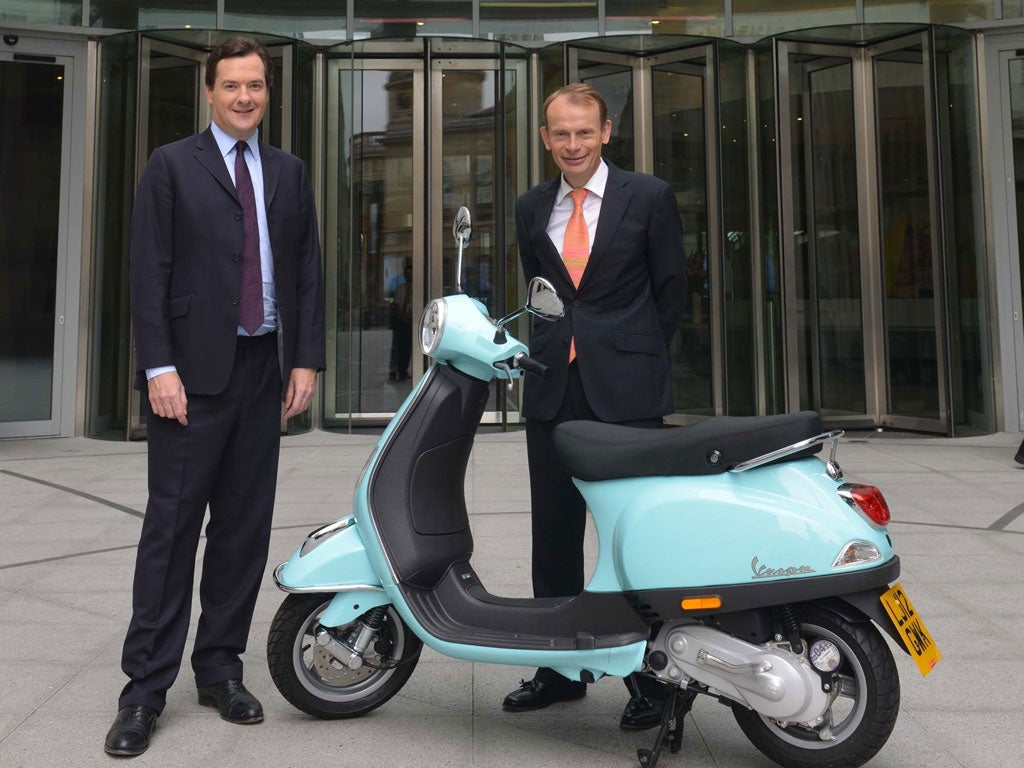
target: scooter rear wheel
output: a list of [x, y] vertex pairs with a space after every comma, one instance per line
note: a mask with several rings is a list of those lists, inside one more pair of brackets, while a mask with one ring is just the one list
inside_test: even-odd
[[851, 623], [829, 610], [813, 607], [800, 610], [800, 633], [806, 648], [817, 639], [830, 640], [838, 649], [842, 658], [836, 671], [840, 678], [840, 693], [832, 708], [834, 740], [822, 741], [817, 731], [795, 723], [781, 723], [736, 703], [732, 705], [735, 718], [748, 739], [764, 754], [785, 768], [857, 768], [872, 758], [883, 746], [893, 730], [899, 709], [900, 687], [897, 669], [890, 650], [880, 632], [869, 622]]
[[[333, 599], [333, 594], [289, 594], [276, 613], [268, 637], [267, 656], [272, 678], [284, 698], [301, 711], [323, 719], [349, 718], [364, 714], [386, 702], [400, 690], [414, 671], [423, 644], [406, 626], [392, 606], [388, 606], [381, 627], [365, 652], [363, 666], [353, 670], [340, 662], [316, 643], [314, 634], [319, 624], [319, 618]], [[345, 639], [350, 629], [356, 629], [365, 614], [350, 624], [331, 629], [336, 638]]]

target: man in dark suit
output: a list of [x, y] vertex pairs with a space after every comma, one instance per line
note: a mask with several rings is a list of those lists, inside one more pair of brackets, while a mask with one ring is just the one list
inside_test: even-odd
[[200, 588], [201, 612], [192, 659], [200, 704], [217, 708], [226, 721], [252, 724], [264, 719], [261, 704], [243, 685], [241, 662], [267, 557], [276, 486], [281, 420], [306, 410], [314, 391], [316, 372], [325, 368], [324, 305], [319, 240], [311, 185], [304, 163], [289, 154], [258, 142], [257, 130], [267, 106], [273, 67], [265, 48], [252, 38], [231, 38], [212, 49], [206, 67], [206, 96], [212, 108], [213, 123], [202, 134], [158, 148], [151, 157], [137, 191], [131, 229], [130, 280], [139, 387], [148, 390], [148, 503], [138, 549], [133, 590], [133, 613], [123, 649], [122, 668], [130, 679], [120, 695], [118, 714], [105, 740], [105, 751], [118, 756], [142, 754], [180, 666], [188, 629], [196, 551], [207, 504], [210, 511]]
[[[523, 194], [516, 203], [517, 236], [525, 279], [540, 275], [551, 281], [566, 304], [565, 317], [552, 323], [535, 319], [530, 341], [531, 355], [550, 368], [545, 380], [527, 383], [524, 402], [532, 507], [532, 568], [534, 595], [540, 597], [576, 595], [584, 589], [583, 545], [586, 515], [585, 502], [557, 459], [552, 442], [553, 427], [566, 420], [587, 419], [650, 428], [661, 428], [663, 416], [673, 411], [668, 347], [682, 316], [685, 292], [685, 258], [678, 204], [669, 185], [653, 176], [622, 171], [601, 159], [601, 147], [609, 142], [611, 125], [602, 96], [587, 84], [574, 84], [558, 90], [545, 101], [541, 139], [563, 173]], [[506, 697], [502, 706], [508, 711], [528, 711], [585, 695], [586, 685], [544, 668]], [[626, 729], [640, 729], [656, 725], [660, 719], [659, 686], [638, 677], [628, 684], [633, 695], [620, 723]]]

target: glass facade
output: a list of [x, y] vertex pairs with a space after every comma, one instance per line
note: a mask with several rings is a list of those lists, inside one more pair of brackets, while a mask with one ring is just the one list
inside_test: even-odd
[[[813, 408], [841, 426], [884, 425], [957, 434], [992, 431], [996, 427], [990, 255], [986, 252], [982, 128], [975, 33], [938, 24], [976, 24], [1021, 16], [1020, 4], [811, 0], [782, 4], [757, 0], [575, 1], [491, 0], [303, 0], [287, 7], [261, 0], [91, 0], [84, 2], [0, 0], [0, 22], [131, 32], [99, 36], [92, 259], [85, 430], [92, 435], [138, 435], [140, 400], [131, 391], [131, 339], [127, 303], [127, 232], [135, 183], [153, 147], [199, 130], [208, 119], [201, 77], [205, 51], [233, 29], [264, 35], [275, 62], [275, 80], [263, 136], [309, 163], [322, 203], [330, 363], [318, 425], [350, 426], [387, 419], [426, 365], [413, 343], [415, 319], [426, 298], [452, 288], [455, 246], [446, 230], [458, 205], [471, 207], [475, 231], [461, 279], [498, 316], [522, 296], [512, 214], [516, 196], [557, 171], [537, 139], [540, 103], [565, 82], [587, 81], [603, 92], [614, 128], [604, 156], [622, 168], [656, 174], [673, 185], [684, 229], [688, 283], [685, 314], [671, 351], [678, 420]], [[517, 396], [494, 389], [488, 418], [517, 421]], [[298, 430], [314, 424], [308, 414], [289, 426]]]

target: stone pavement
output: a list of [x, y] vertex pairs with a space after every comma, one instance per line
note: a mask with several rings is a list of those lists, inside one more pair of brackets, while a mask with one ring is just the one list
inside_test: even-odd
[[[264, 703], [267, 719], [257, 726], [232, 726], [198, 704], [187, 660], [157, 726], [151, 748], [131, 766], [285, 767], [290, 766], [544, 767], [569, 765], [626, 768], [637, 765], [635, 749], [650, 744], [654, 734], [627, 734], [616, 728], [626, 692], [618, 680], [599, 681], [584, 699], [527, 715], [502, 713], [499, 702], [531, 670], [448, 660], [426, 649], [410, 683], [392, 700], [363, 719], [321, 722], [292, 709], [272, 685], [265, 663], [266, 632], [283, 595], [272, 586], [271, 569], [290, 555], [310, 529], [349, 512], [354, 481], [376, 437], [318, 432], [284, 439], [271, 555], [245, 660], [247, 685]], [[874, 768], [1017, 768], [1024, 764], [1024, 468], [1012, 462], [1020, 435], [1008, 433], [952, 440], [895, 433], [847, 434], [838, 457], [848, 477], [880, 486], [895, 518], [890, 530], [903, 564], [901, 581], [928, 624], [945, 658], [928, 678], [922, 678], [907, 655], [896, 654], [902, 685], [901, 715], [889, 743], [870, 764]], [[116, 763], [101, 748], [124, 679], [119, 667], [120, 647], [128, 620], [135, 548], [145, 503], [145, 445], [76, 439], [0, 440], [0, 766], [7, 768], [108, 767]], [[473, 453], [466, 485], [476, 544], [475, 567], [490, 592], [513, 596], [529, 595], [529, 525], [524, 433], [481, 434]], [[727, 708], [702, 696], [688, 720], [681, 753], [662, 757], [663, 768], [764, 768], [773, 765], [746, 741]], [[588, 536], [590, 563], [597, 550]]]

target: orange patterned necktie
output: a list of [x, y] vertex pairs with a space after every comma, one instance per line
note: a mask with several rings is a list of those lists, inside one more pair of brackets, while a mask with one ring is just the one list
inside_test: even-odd
[[[583, 213], [583, 203], [587, 195], [587, 189], [575, 189], [570, 193], [574, 206], [573, 210], [566, 227], [563, 244], [563, 262], [576, 288], [578, 288], [589, 258], [590, 248], [588, 228]], [[569, 362], [571, 364], [576, 357], [574, 338], [570, 341]]]

